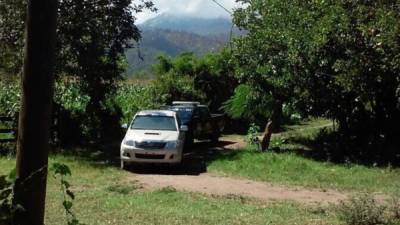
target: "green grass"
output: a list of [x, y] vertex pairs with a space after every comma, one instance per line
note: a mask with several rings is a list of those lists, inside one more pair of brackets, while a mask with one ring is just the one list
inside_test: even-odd
[[248, 150], [228, 152], [216, 160], [209, 163], [208, 170], [230, 176], [250, 178], [254, 180], [271, 182], [286, 185], [297, 185], [316, 188], [327, 189], [334, 189], [350, 191], [359, 191], [393, 193], [400, 191], [400, 169], [386, 168], [377, 168], [369, 167], [353, 164], [347, 164], [343, 165], [316, 161], [302, 157], [295, 153], [296, 149], [303, 149], [307, 150], [307, 146], [290, 142], [291, 139], [310, 139], [314, 137], [322, 127], [331, 128], [332, 124], [330, 121], [322, 119], [316, 119], [307, 121], [299, 125], [289, 126], [285, 127], [285, 131], [274, 135], [271, 142], [273, 147], [277, 146], [286, 151], [279, 153], [272, 152], [264, 153]]
[[[73, 210], [82, 222], [89, 225], [102, 224], [120, 225], [125, 224], [284, 224], [338, 224], [337, 218], [329, 212], [329, 208], [309, 208], [289, 202], [275, 202], [267, 203], [236, 196], [214, 197], [193, 193], [178, 192], [171, 188], [165, 188], [160, 190], [148, 192], [141, 190], [138, 184], [132, 181], [132, 173], [126, 172], [102, 163], [89, 162], [79, 158], [59, 156], [51, 156], [50, 164], [54, 162], [66, 163], [71, 168], [73, 175], [68, 178], [76, 195]], [[46, 208], [46, 224], [65, 224], [64, 213], [61, 206], [62, 198], [59, 188], [58, 181], [49, 175]], [[0, 158], [0, 172], [9, 171], [15, 164], [15, 159]]]
[[[0, 139], [6, 139], [14, 137], [13, 136], [9, 134], [4, 133], [0, 133]], [[1, 121], [0, 124], [0, 129], [9, 128], [5, 126], [4, 126]]]
[[208, 167], [208, 170], [230, 176], [243, 177], [261, 181], [265, 181], [287, 185], [297, 185], [316, 188], [327, 189], [334, 189], [352, 191], [362, 191], [375, 192], [394, 193], [400, 190], [400, 169], [391, 169], [369, 168], [362, 166], [354, 165], [342, 166], [305, 159], [292, 153], [267, 153], [263, 154], [252, 151], [239, 151], [234, 154], [228, 154], [223, 158], [211, 162]]

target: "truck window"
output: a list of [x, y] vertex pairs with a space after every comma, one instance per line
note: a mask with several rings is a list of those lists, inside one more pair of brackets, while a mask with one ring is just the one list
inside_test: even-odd
[[185, 125], [189, 123], [192, 118], [194, 112], [193, 108], [187, 107], [175, 107], [170, 110], [172, 110], [176, 112], [178, 116], [180, 122]]
[[164, 130], [177, 131], [175, 120], [175, 118], [170, 116], [164, 116], [144, 115], [139, 115], [141, 116], [136, 116], [133, 122], [132, 121], [131, 129], [150, 130]]

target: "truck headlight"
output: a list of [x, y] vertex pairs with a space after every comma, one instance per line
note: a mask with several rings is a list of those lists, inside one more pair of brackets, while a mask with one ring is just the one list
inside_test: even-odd
[[166, 149], [173, 149], [177, 148], [178, 142], [176, 141], [169, 141], [165, 146]]
[[126, 140], [124, 143], [124, 145], [128, 146], [133, 147], [135, 146], [135, 142], [132, 140]]

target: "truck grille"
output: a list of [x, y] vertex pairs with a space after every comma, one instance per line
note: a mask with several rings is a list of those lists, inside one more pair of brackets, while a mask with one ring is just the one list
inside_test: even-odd
[[142, 154], [136, 153], [135, 156], [136, 158], [147, 159], [164, 159], [165, 157], [165, 155], [156, 155]]
[[135, 146], [139, 148], [148, 149], [163, 149], [165, 147], [166, 143], [164, 142], [157, 142], [149, 141], [145, 141], [143, 142], [135, 142]]

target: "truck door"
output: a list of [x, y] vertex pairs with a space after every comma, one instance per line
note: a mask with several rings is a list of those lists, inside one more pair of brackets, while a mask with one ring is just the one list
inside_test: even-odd
[[196, 138], [202, 135], [202, 124], [199, 111], [198, 108], [195, 108], [193, 114], [193, 124], [194, 128], [193, 126], [194, 135]]
[[199, 109], [201, 121], [202, 124], [201, 129], [202, 135], [208, 135], [213, 133], [213, 129], [212, 125], [211, 116], [209, 110], [207, 106], [200, 106]]

